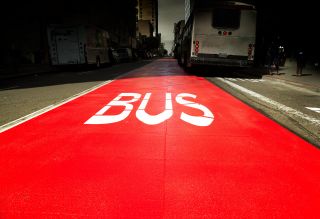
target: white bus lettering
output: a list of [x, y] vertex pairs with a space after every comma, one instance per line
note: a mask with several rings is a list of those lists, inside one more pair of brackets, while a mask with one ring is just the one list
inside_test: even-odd
[[[138, 101], [142, 95], [137, 93], [121, 93], [109, 103], [100, 110], [93, 116], [84, 123], [87, 124], [109, 124], [119, 122], [127, 118], [130, 114], [133, 109], [133, 105], [131, 103]], [[195, 116], [182, 112], [180, 116], [180, 119], [190, 124], [197, 126], [207, 126], [211, 125], [214, 119], [213, 113], [205, 106], [195, 102], [183, 99], [186, 97], [196, 99], [197, 95], [186, 93], [181, 93], [176, 96], [176, 102], [184, 106], [192, 108], [197, 109], [203, 112], [203, 116]], [[162, 112], [156, 115], [152, 115], [148, 114], [145, 110], [152, 94], [147, 92], [136, 112], [137, 119], [146, 124], [150, 125], [154, 125], [159, 124], [171, 118], [173, 114], [172, 95], [171, 93], [166, 93], [165, 108]], [[107, 111], [113, 106], [123, 106], [124, 110], [117, 115], [106, 115]], [[121, 100], [122, 97], [132, 97], [128, 100]]]
[[189, 101], [182, 98], [185, 97], [190, 97], [195, 99], [196, 97], [196, 95], [186, 93], [182, 93], [182, 94], [177, 95], [176, 100], [178, 103], [188, 107], [198, 109], [202, 111], [203, 112], [203, 116], [193, 116], [182, 112], [180, 117], [181, 119], [182, 120], [188, 123], [198, 126], [209, 126], [213, 121], [214, 117], [212, 112], [206, 107], [200, 104]]
[[157, 115], [151, 115], [145, 112], [145, 109], [148, 102], [150, 98], [151, 94], [152, 93], [147, 93], [144, 98], [138, 109], [136, 113], [136, 117], [141, 121], [149, 125], [155, 125], [161, 123], [166, 120], [170, 118], [173, 114], [172, 105], [172, 98], [170, 93], [166, 93], [166, 97], [165, 110], [159, 114]]
[[[131, 112], [133, 108], [133, 105], [129, 103], [136, 102], [141, 96], [141, 94], [135, 93], [121, 93], [113, 100], [104, 107], [87, 121], [86, 120], [85, 124], [106, 124], [115, 123], [123, 120], [128, 117]], [[124, 106], [125, 108], [120, 114], [116, 115], [103, 115], [113, 106]], [[123, 97], [132, 97], [132, 99], [130, 100], [119, 100]]]

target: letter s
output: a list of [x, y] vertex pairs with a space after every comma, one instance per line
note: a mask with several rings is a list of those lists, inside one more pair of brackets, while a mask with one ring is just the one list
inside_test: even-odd
[[[93, 116], [83, 124], [108, 124], [118, 122], [123, 120], [129, 115], [133, 108], [133, 104], [129, 104], [136, 101], [141, 97], [141, 94], [135, 93], [121, 93], [114, 99]], [[122, 113], [121, 113], [117, 115], [102, 115], [112, 107], [110, 106], [124, 106], [125, 108]], [[124, 100], [120, 101], [121, 97], [134, 97], [130, 100]]]
[[189, 115], [183, 112], [181, 114], [180, 118], [184, 121], [197, 126], [208, 126], [213, 122], [214, 118], [214, 116], [212, 112], [206, 107], [200, 104], [192, 102], [192, 101], [185, 100], [182, 98], [187, 97], [196, 98], [196, 95], [192, 94], [184, 93], [180, 93], [182, 94], [177, 95], [176, 100], [178, 103], [188, 107], [198, 109], [202, 111], [203, 112], [203, 116], [195, 116]]

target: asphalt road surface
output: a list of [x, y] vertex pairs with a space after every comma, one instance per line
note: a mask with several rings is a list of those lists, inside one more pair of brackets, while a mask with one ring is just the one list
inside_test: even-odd
[[226, 77], [207, 77], [208, 80], [222, 88], [234, 96], [240, 99], [247, 104], [253, 107], [275, 121], [287, 128], [316, 146], [320, 148], [320, 91], [316, 88], [307, 86], [303, 83], [289, 83], [285, 80], [278, 80], [271, 76], [256, 77], [252, 77], [252, 75], [246, 76], [242, 73], [235, 73]]
[[[315, 93], [277, 84], [280, 89], [269, 95], [267, 86], [273, 86], [272, 81], [240, 81], [235, 77], [211, 77], [207, 80], [198, 73], [189, 73], [180, 68], [174, 59], [160, 59], [146, 65], [142, 63], [131, 64], [102, 80], [91, 79], [96, 75], [108, 75], [109, 69], [72, 74], [73, 83], [53, 83], [48, 79], [47, 84], [39, 82], [32, 86], [32, 80], [25, 84], [7, 84], [1, 95], [16, 104], [7, 113], [19, 112], [25, 104], [31, 114], [1, 127], [0, 144], [0, 218], [56, 217], [61, 218], [258, 218], [320, 218], [320, 151], [316, 146], [278, 123], [268, 113], [264, 113], [263, 101], [267, 101], [269, 107], [279, 110], [274, 115], [284, 114], [281, 110], [300, 118], [298, 122], [306, 120], [316, 125], [319, 121], [315, 115], [298, 108], [296, 103], [282, 100], [286, 91], [297, 96], [307, 94], [314, 98]], [[30, 97], [38, 95], [39, 100], [48, 96], [45, 88], [52, 89], [46, 104], [34, 106], [35, 114], [31, 109], [36, 103], [28, 103]], [[246, 96], [258, 105], [257, 110], [224, 90], [228, 90]], [[23, 98], [24, 104], [18, 102], [19, 98]], [[300, 99], [310, 106], [308, 100]], [[55, 99], [54, 93], [61, 97]], [[13, 95], [17, 89], [20, 93]]]

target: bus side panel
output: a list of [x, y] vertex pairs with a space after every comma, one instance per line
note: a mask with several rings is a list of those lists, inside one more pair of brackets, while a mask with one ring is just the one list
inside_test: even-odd
[[47, 29], [47, 33], [49, 49], [51, 64], [53, 65], [57, 65], [58, 63], [58, 59], [57, 48], [55, 32], [53, 27], [48, 27]]
[[77, 64], [81, 64], [83, 60], [81, 60], [80, 53], [79, 42], [80, 44], [79, 33], [79, 29], [76, 27], [52, 27], [54, 28], [49, 28], [49, 39], [50, 47], [52, 62], [53, 65], [58, 65]]
[[90, 64], [94, 64], [98, 61], [96, 60], [99, 59], [100, 63], [109, 63], [110, 61], [108, 53], [107, 36], [107, 32], [103, 30], [97, 29], [99, 28], [88, 27], [86, 32], [86, 36], [87, 40], [86, 49], [87, 63]]
[[87, 48], [87, 63], [90, 64], [96, 64], [97, 60], [98, 58], [100, 62], [101, 63], [108, 63], [110, 62], [107, 50], [106, 49], [98, 48], [90, 47], [92, 48]]
[[191, 57], [194, 56], [195, 46], [195, 42], [197, 37], [196, 32], [197, 34], [196, 29], [196, 20], [194, 16], [193, 22], [191, 34], [191, 40], [190, 53]]
[[79, 50], [80, 64], [85, 64], [87, 63], [85, 55], [86, 38], [86, 30], [84, 26], [79, 26], [81, 27], [78, 27], [79, 44]]

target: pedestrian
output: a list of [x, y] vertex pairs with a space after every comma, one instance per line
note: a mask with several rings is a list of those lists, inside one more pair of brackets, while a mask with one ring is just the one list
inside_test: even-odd
[[303, 50], [301, 49], [299, 50], [298, 51], [296, 60], [297, 64], [297, 76], [302, 76], [302, 71], [304, 67], [305, 63], [305, 55]]
[[272, 75], [272, 70], [273, 60], [272, 53], [271, 49], [272, 51], [271, 47], [269, 47], [266, 54], [266, 59], [265, 61], [267, 66], [268, 74]]
[[279, 48], [275, 50], [275, 53], [273, 59], [273, 64], [275, 68], [278, 75], [279, 75], [279, 71], [280, 59], [280, 53]]

